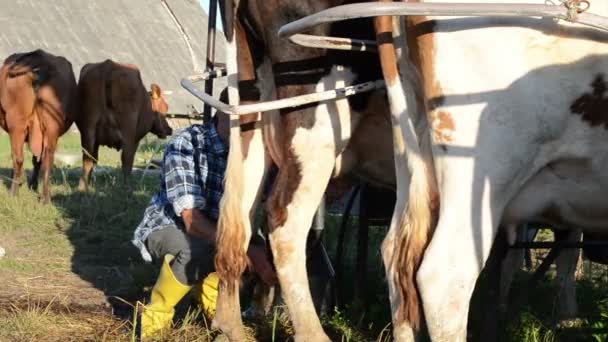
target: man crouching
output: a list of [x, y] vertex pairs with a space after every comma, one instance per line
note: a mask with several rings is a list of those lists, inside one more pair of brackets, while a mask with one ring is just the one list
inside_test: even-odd
[[[210, 122], [200, 125], [192, 125], [171, 139], [166, 148], [163, 158], [159, 191], [155, 194], [146, 210], [142, 221], [134, 232], [133, 244], [140, 249], [143, 259], [161, 264], [160, 273], [151, 294], [150, 303], [144, 307], [141, 317], [141, 338], [157, 336], [162, 330], [171, 326], [175, 306], [194, 286], [197, 291], [197, 298], [204, 312], [210, 317], [214, 316], [219, 280], [215, 273], [213, 260], [215, 252], [216, 226], [219, 210], [219, 203], [224, 191], [223, 182], [228, 153], [229, 115], [217, 114]], [[256, 272], [267, 284], [275, 284], [276, 275], [263, 246], [253, 243], [249, 246], [248, 255]]]

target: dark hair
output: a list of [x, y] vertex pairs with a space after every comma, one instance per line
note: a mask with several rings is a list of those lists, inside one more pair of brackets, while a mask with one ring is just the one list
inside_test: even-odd
[[218, 124], [218, 119], [219, 121], [218, 115], [222, 115], [220, 113], [216, 112], [211, 118], [210, 122], [214, 125], [217, 126]]
[[228, 87], [224, 87], [224, 88], [220, 93], [219, 99], [221, 102], [228, 103], [229, 100], [228, 95]]
[[[224, 87], [220, 93], [219, 100], [224, 103], [228, 103], [228, 87]], [[226, 115], [217, 111], [212, 117], [211, 122], [216, 126], [218, 125], [219, 115]]]

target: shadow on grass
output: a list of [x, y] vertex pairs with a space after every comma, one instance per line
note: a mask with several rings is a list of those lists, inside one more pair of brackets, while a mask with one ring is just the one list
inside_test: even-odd
[[[93, 189], [87, 193], [74, 192], [54, 195], [53, 203], [64, 211], [71, 223], [66, 232], [68, 238], [74, 248], [72, 259], [72, 271], [104, 293], [114, 308], [114, 313], [123, 318], [130, 319], [132, 309], [117, 297], [132, 303], [142, 299], [144, 289], [152, 284], [156, 273], [153, 266], [144, 263], [138, 251], [130, 242], [133, 234], [154, 191], [155, 187], [136, 185], [132, 192], [127, 191], [116, 172], [98, 176]], [[71, 184], [77, 183], [77, 180], [70, 179]]]
[[[62, 214], [62, 230], [73, 247], [73, 254], [71, 260], [71, 269], [73, 273], [103, 292], [117, 317], [124, 319], [130, 319], [133, 310], [130, 306], [117, 298], [133, 303], [143, 298], [145, 289], [151, 286], [157, 273], [156, 267], [143, 262], [138, 251], [130, 242], [133, 232], [141, 220], [144, 210], [157, 187], [159, 176], [146, 176], [141, 183], [139, 177], [134, 180], [133, 191], [129, 193], [122, 182], [119, 169], [111, 169], [107, 172], [97, 174], [93, 180], [92, 187], [88, 193], [81, 193], [77, 189], [81, 168], [61, 168], [55, 167], [53, 171], [51, 192], [52, 203]], [[0, 170], [0, 177], [8, 188], [11, 183], [10, 178], [12, 170], [4, 168]], [[24, 183], [19, 192], [29, 191]]]
[[[496, 311], [490, 307], [498, 304], [498, 289], [491, 279], [490, 270], [484, 269], [477, 282], [471, 303], [469, 315], [469, 341], [485, 341], [480, 334], [485, 324], [489, 324], [493, 320], [497, 320], [497, 341], [511, 342], [522, 341], [538, 342], [565, 341], [606, 341], [605, 337], [597, 337], [608, 333], [608, 289], [603, 273], [599, 276], [591, 274], [586, 274], [576, 282], [576, 293], [578, 309], [575, 319], [559, 323], [558, 314], [558, 304], [561, 299], [559, 285], [553, 272], [549, 272], [533, 286], [529, 285], [535, 271], [519, 270], [514, 277], [507, 302], [509, 306], [506, 317], [499, 318]], [[585, 260], [585, 264], [591, 263]], [[600, 267], [605, 266], [594, 264]]]

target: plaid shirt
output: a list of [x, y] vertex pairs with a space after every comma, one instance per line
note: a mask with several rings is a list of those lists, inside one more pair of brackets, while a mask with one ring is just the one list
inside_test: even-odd
[[145, 211], [142, 221], [134, 232], [132, 243], [140, 249], [143, 259], [149, 262], [152, 260], [145, 243], [147, 238], [150, 233], [164, 228], [168, 226], [177, 226], [183, 229], [184, 224], [181, 218], [181, 212], [186, 209], [198, 208], [210, 219], [216, 221], [219, 214], [219, 203], [223, 193], [223, 179], [226, 167], [228, 149], [225, 143], [221, 140], [214, 124], [210, 122], [203, 125], [192, 125], [170, 140], [166, 148], [163, 159], [162, 171], [160, 177], [160, 190], [154, 195]]

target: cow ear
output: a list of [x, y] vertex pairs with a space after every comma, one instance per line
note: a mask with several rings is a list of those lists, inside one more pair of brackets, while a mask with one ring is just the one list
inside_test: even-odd
[[156, 84], [151, 84], [151, 97], [152, 99], [156, 99], [160, 98], [161, 94], [161, 88]]

